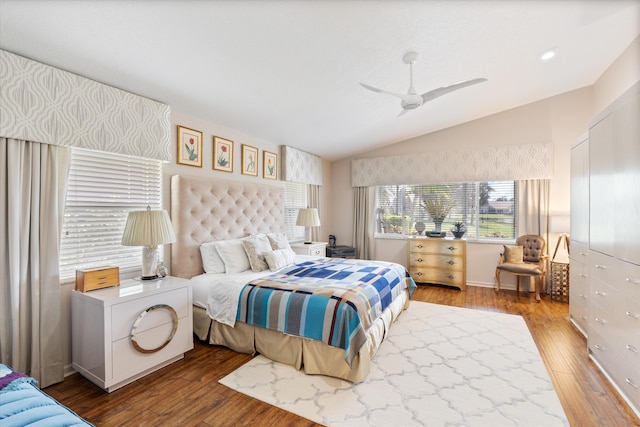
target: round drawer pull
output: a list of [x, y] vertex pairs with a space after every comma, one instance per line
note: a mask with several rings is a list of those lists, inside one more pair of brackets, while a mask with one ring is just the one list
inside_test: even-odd
[[[171, 341], [176, 333], [178, 322], [178, 317], [174, 308], [165, 304], [157, 304], [148, 308], [141, 313], [140, 314], [134, 323], [132, 328], [130, 337], [132, 345], [138, 352], [147, 354], [159, 351], [168, 345]], [[150, 349], [145, 349], [138, 344], [136, 337], [137, 329], [143, 318], [150, 312], [157, 309], [165, 309], [171, 314], [172, 320], [172, 329], [171, 333], [165, 342], [156, 348]]]

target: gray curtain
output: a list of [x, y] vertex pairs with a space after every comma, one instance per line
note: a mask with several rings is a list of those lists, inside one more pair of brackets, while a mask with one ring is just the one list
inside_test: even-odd
[[0, 361], [37, 379], [41, 388], [63, 380], [63, 361], [61, 319], [61, 301], [59, 275], [59, 248], [69, 161], [69, 148], [0, 137], [0, 166], [5, 172], [0, 175], [0, 226], [2, 238], [0, 249], [0, 305]]
[[375, 187], [353, 187], [354, 195], [354, 205], [353, 228], [354, 232], [352, 240], [357, 252], [357, 257], [361, 259], [375, 259], [374, 221], [375, 197]]
[[[308, 184], [308, 205], [310, 208], [314, 208], [318, 209], [319, 216], [320, 214], [320, 186], [316, 185]], [[319, 227], [311, 227], [311, 233], [312, 241], [316, 242], [321, 241], [326, 241], [320, 239], [319, 234]]]
[[[524, 180], [518, 181], [518, 231], [519, 235], [530, 234], [534, 234], [543, 236], [547, 244], [545, 253], [549, 254], [549, 206], [550, 180], [546, 179], [535, 179], [533, 180]], [[545, 280], [545, 288], [548, 288], [549, 280]]]

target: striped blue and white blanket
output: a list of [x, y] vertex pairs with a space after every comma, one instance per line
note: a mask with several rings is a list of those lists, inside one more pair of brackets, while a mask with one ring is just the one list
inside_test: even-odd
[[366, 331], [389, 305], [393, 299], [407, 289], [411, 297], [417, 286], [404, 267], [395, 263], [346, 259], [327, 258], [311, 260], [288, 267], [264, 278], [252, 280], [242, 289], [238, 303], [237, 320], [249, 324], [279, 331], [288, 334], [322, 341], [330, 346], [345, 349], [345, 361], [350, 365], [366, 340]]

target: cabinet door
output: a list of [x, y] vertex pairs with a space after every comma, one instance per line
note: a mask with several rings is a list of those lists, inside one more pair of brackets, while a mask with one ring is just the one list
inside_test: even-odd
[[614, 146], [610, 150], [615, 156], [614, 191], [616, 200], [614, 237], [615, 241], [615, 257], [640, 265], [640, 228], [637, 223], [640, 216], [640, 94], [636, 93], [630, 100], [625, 103], [613, 113], [613, 132]]
[[570, 195], [571, 205], [570, 234], [572, 241], [587, 243], [589, 238], [589, 140], [587, 139], [571, 149], [571, 154]]
[[589, 148], [590, 196], [589, 200], [590, 210], [590, 228], [589, 244], [591, 249], [606, 254], [613, 254], [613, 243], [615, 215], [614, 178], [614, 154], [612, 124], [612, 116], [609, 115], [590, 128], [589, 136]]

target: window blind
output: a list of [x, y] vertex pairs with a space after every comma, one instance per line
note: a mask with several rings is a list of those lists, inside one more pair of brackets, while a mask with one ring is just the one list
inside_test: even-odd
[[141, 248], [122, 246], [121, 239], [129, 210], [142, 210], [149, 206], [153, 209], [161, 209], [162, 196], [161, 181], [162, 161], [73, 148], [72, 153], [62, 230], [60, 268], [61, 281], [75, 276], [75, 270], [103, 266], [118, 266], [121, 271], [137, 269], [141, 264]]
[[306, 184], [293, 182], [283, 182], [284, 192], [285, 229], [287, 237], [292, 242], [305, 240], [305, 228], [300, 226], [295, 225], [299, 208], [308, 208], [308, 185]]

